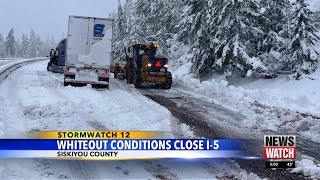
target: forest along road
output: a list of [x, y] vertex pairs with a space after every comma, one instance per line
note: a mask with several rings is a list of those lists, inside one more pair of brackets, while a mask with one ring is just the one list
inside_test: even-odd
[[[80, 88], [63, 86], [63, 75], [51, 73], [46, 70], [47, 61], [42, 61], [23, 66], [13, 72], [4, 80], [0, 84], [0, 137], [24, 137], [28, 131], [43, 130], [132, 130], [171, 131], [171, 114], [167, 109], [142, 95], [139, 91], [111, 78], [111, 89], [102, 91], [93, 89], [89, 86]], [[0, 179], [116, 179], [188, 179], [196, 175], [198, 179], [257, 179], [257, 176], [240, 168], [233, 162], [218, 159], [214, 161], [210, 160], [197, 161], [193, 160], [170, 160], [148, 161], [105, 161], [101, 162], [91, 161], [73, 161], [38, 159], [0, 159]]]
[[[167, 90], [155, 89], [140, 89], [141, 93], [168, 109], [176, 120], [189, 126], [197, 137], [214, 138], [229, 138], [252, 139], [250, 148], [248, 148], [248, 153], [255, 156], [263, 157], [263, 135], [259, 133], [253, 133], [253, 130], [247, 129], [242, 126], [241, 125], [247, 116], [238, 113], [216, 104], [208, 98], [204, 99], [197, 98], [183, 92], [178, 89]], [[263, 159], [257, 160], [241, 160], [239, 159], [235, 161], [240, 165], [240, 167], [248, 172], [252, 172], [262, 178], [275, 179], [304, 179], [303, 175], [295, 174], [291, 174], [289, 170], [286, 171], [280, 170], [275, 171], [270, 169], [265, 169], [265, 162]], [[298, 151], [306, 153], [306, 155], [310, 156], [316, 159], [320, 159], [319, 153], [316, 148], [320, 145], [307, 140], [308, 145], [298, 147]]]

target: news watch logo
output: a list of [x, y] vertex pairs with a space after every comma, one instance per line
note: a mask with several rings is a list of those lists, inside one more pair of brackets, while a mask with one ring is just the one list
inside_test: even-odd
[[267, 162], [266, 167], [269, 168], [294, 168], [295, 164], [294, 160], [296, 159], [296, 136], [292, 135], [265, 135], [264, 138], [264, 158]]

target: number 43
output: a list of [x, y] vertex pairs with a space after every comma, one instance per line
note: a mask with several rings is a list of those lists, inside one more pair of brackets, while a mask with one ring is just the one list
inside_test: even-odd
[[293, 164], [294, 163], [290, 162], [288, 163], [287, 164], [288, 168], [289, 167], [293, 166]]

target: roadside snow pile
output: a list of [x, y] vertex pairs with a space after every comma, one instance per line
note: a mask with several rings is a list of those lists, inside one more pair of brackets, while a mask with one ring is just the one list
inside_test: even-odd
[[105, 34], [104, 38], [99, 42], [93, 45], [89, 54], [87, 55], [80, 55], [79, 58], [79, 62], [84, 64], [87, 65], [97, 65], [101, 67], [104, 67], [110, 65], [111, 57], [111, 52], [108, 52], [108, 50], [111, 50], [111, 43], [112, 31], [110, 28]]
[[1, 66], [0, 67], [0, 82], [6, 78], [9, 74], [18, 68], [26, 64], [32, 63], [33, 62], [48, 59], [46, 58], [35, 58], [33, 59], [28, 59], [18, 60], [5, 64]]
[[320, 9], [320, 7], [319, 0], [309, 0], [305, 1], [310, 5], [311, 6], [309, 6], [311, 10], [315, 11], [319, 11]]
[[[281, 107], [295, 111], [309, 113], [315, 115], [320, 116], [320, 68], [313, 74], [299, 81], [292, 80], [282, 77], [272, 80], [260, 80], [241, 85], [237, 87], [233, 86], [229, 86], [227, 82], [223, 80], [219, 81], [214, 80], [200, 82], [200, 80], [194, 78], [189, 74], [187, 73], [191, 65], [190, 63], [180, 67], [173, 73], [173, 77], [178, 80], [178, 84], [189, 87], [188, 89], [192, 89], [198, 91], [202, 91], [206, 92], [206, 95], [212, 95], [217, 96], [223, 100], [222, 102], [229, 101], [233, 104], [241, 103], [238, 101], [246, 101], [252, 103], [256, 101], [265, 105], [270, 106]], [[219, 97], [221, 96], [228, 96], [226, 97]]]
[[320, 70], [319, 67], [315, 73], [299, 81], [287, 79], [285, 77], [281, 77], [273, 80], [260, 80], [240, 85], [248, 91], [257, 90], [261, 93], [262, 98], [257, 98], [256, 100], [267, 105], [273, 106], [284, 107], [296, 111], [304, 112], [312, 114], [319, 116], [320, 114], [320, 78]]
[[297, 167], [290, 172], [292, 173], [296, 173], [303, 174], [303, 175], [313, 179], [318, 179], [320, 176], [320, 164], [316, 165], [312, 160], [308, 159], [302, 159], [301, 161], [297, 161]]
[[[191, 64], [190, 62], [173, 71], [173, 78], [175, 78], [175, 87], [190, 91], [200, 95], [206, 96], [215, 100], [215, 102], [232, 109], [238, 111], [243, 114], [247, 115], [247, 119], [242, 122], [241, 124], [252, 129], [278, 131], [299, 133], [305, 137], [317, 142], [320, 142], [320, 120], [309, 117], [302, 117], [300, 113], [309, 114], [320, 116], [320, 78], [318, 78], [320, 74], [320, 68], [311, 76], [300, 81], [289, 80], [289, 81], [284, 78], [280, 78], [273, 80], [261, 80], [244, 85], [241, 87], [229, 86], [226, 80], [216, 81], [215, 79], [201, 82], [199, 79], [193, 78], [189, 71]], [[292, 113], [287, 114], [287, 111], [291, 111]]]
[[[54, 130], [58, 129], [79, 130], [139, 130], [162, 131], [170, 131], [170, 119], [171, 115], [169, 111], [158, 104], [139, 94], [132, 94], [123, 89], [117, 88], [113, 88], [107, 91], [97, 91], [89, 87], [78, 88], [69, 86], [64, 88], [63, 83], [63, 76], [47, 72], [45, 67], [47, 62], [34, 63], [23, 67], [11, 73], [9, 77], [0, 84], [0, 134], [18, 133], [23, 131], [38, 130]], [[110, 87], [114, 87], [112, 79]]]

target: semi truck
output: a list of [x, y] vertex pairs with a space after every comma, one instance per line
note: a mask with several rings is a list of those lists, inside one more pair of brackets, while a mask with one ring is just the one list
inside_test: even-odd
[[113, 21], [112, 19], [91, 17], [75, 16], [69, 16], [67, 42], [66, 57], [64, 75], [64, 86], [72, 85], [73, 86], [86, 86], [87, 84], [91, 84], [93, 88], [109, 88], [109, 77], [112, 47], [112, 35]]
[[57, 49], [51, 49], [50, 54], [50, 59], [47, 65], [47, 70], [55, 73], [59, 73], [63, 74], [64, 72], [65, 63], [66, 51], [66, 39], [63, 39], [56, 48]]

